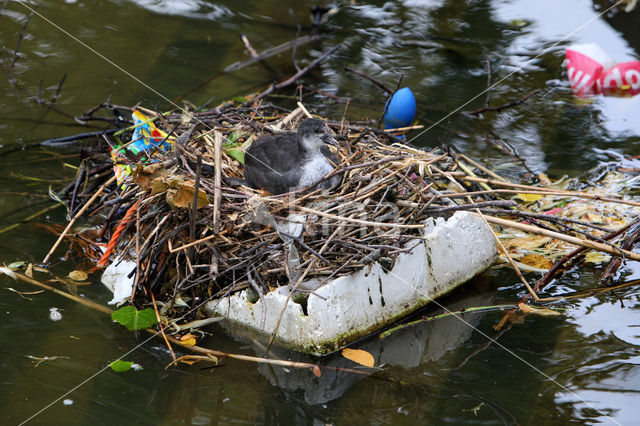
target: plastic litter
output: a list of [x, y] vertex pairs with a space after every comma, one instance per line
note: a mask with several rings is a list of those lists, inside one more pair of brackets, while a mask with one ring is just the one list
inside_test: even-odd
[[581, 97], [602, 94], [608, 96], [633, 96], [640, 93], [640, 61], [636, 60], [618, 63], [603, 49], [598, 44], [579, 44], [566, 47], [566, 62], [567, 76], [575, 95]]

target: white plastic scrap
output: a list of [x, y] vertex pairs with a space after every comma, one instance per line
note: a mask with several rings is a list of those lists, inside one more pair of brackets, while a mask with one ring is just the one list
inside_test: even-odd
[[112, 300], [107, 303], [111, 305], [115, 304], [119, 305], [125, 302], [131, 296], [134, 282], [134, 275], [130, 278], [127, 276], [136, 268], [136, 263], [132, 261], [116, 258], [105, 270], [101, 279], [102, 283], [110, 290], [112, 291], [114, 295]]
[[55, 321], [59, 321], [62, 319], [62, 315], [60, 311], [55, 307], [51, 307], [49, 310], [49, 316], [50, 320]]

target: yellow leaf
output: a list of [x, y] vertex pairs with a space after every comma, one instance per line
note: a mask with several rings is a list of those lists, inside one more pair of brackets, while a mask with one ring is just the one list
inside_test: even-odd
[[542, 269], [549, 269], [553, 266], [553, 262], [544, 256], [539, 254], [528, 254], [519, 259], [519, 261], [527, 265]]
[[589, 251], [586, 255], [585, 257], [585, 261], [588, 262], [596, 264], [603, 263], [609, 261], [611, 258], [611, 256], [607, 254], [600, 252], [594, 251]]
[[182, 343], [183, 344], [189, 346], [194, 346], [196, 343], [196, 338], [193, 334], [189, 333], [190, 334], [183, 335], [180, 339]]
[[74, 281], [85, 281], [88, 277], [88, 276], [84, 271], [78, 270], [73, 270], [75, 271], [71, 271], [68, 275], [68, 278]]
[[373, 367], [375, 363], [374, 357], [368, 352], [360, 349], [354, 349], [346, 348], [342, 350], [342, 356], [361, 365], [368, 367]]
[[517, 193], [516, 197], [525, 202], [534, 202], [539, 200], [543, 198], [543, 194], [535, 194]]
[[506, 249], [511, 252], [516, 250], [521, 251], [527, 251], [531, 250], [536, 249], [543, 246], [552, 240], [550, 237], [536, 235], [528, 237], [520, 237], [511, 239], [504, 242]]
[[544, 316], [560, 316], [561, 313], [550, 309], [542, 308], [535, 308], [527, 304], [523, 303], [519, 303], [518, 306], [523, 313], [531, 313]]
[[[194, 201], [194, 193], [195, 189], [192, 182], [187, 181], [180, 185], [177, 191], [167, 191], [167, 203], [173, 208], [186, 208], [191, 206]], [[205, 207], [210, 203], [205, 192], [200, 189], [198, 191], [198, 198], [197, 205], [198, 209]]]

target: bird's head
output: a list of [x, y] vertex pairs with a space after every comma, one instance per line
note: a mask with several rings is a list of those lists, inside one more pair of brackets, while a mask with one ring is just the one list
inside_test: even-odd
[[326, 125], [322, 120], [315, 118], [308, 118], [301, 123], [298, 129], [298, 135], [303, 144], [309, 149], [315, 150], [319, 150], [325, 143], [338, 146], [337, 142], [331, 135]]

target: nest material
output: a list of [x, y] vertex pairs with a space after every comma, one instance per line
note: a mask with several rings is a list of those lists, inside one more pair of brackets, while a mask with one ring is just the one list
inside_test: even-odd
[[[156, 117], [156, 125], [176, 138], [173, 152], [143, 152], [124, 161], [134, 171], [124, 190], [120, 186], [102, 197], [93, 212], [103, 212], [103, 233], [118, 256], [135, 257], [137, 261], [137, 285], [136, 302], [144, 304], [150, 291], [169, 308], [185, 301], [189, 307], [196, 307], [201, 300], [251, 287], [258, 297], [280, 285], [292, 285], [302, 292], [314, 290], [296, 287], [302, 280], [314, 280], [315, 286], [366, 267], [376, 261], [390, 268], [399, 253], [410, 251], [429, 217], [466, 209], [480, 209], [484, 212], [503, 214], [512, 210], [489, 210], [517, 206], [516, 201], [499, 198], [508, 193], [511, 198], [517, 190], [493, 190], [485, 184], [469, 182], [477, 179], [468, 164], [473, 161], [464, 156], [464, 161], [438, 150], [429, 152], [400, 144], [394, 136], [360, 123], [326, 122], [341, 145], [335, 153], [339, 161], [335, 172], [344, 174], [341, 186], [330, 192], [311, 188], [293, 193], [274, 196], [237, 184], [242, 175], [242, 152], [255, 138], [264, 133], [295, 129], [304, 116], [300, 108], [289, 113], [271, 105], [250, 109], [229, 104], [211, 111], [186, 115], [173, 114], [165, 117], [150, 111], [145, 113]], [[86, 167], [84, 176], [92, 176], [79, 197], [81, 204], [111, 173], [102, 169], [94, 166], [95, 174]], [[136, 208], [136, 212], [119, 237], [112, 232], [127, 210]], [[490, 171], [474, 163], [478, 173], [500, 178]]]
[[[190, 115], [157, 116], [156, 125], [177, 138], [173, 152], [147, 152], [125, 162], [134, 170], [124, 192], [120, 187], [101, 199], [98, 209], [106, 213], [104, 230], [112, 230], [129, 207], [138, 200], [138, 223], [132, 220], [114, 245], [114, 255], [137, 257], [140, 272], [137, 282], [140, 287], [149, 289], [166, 302], [178, 298], [195, 300], [252, 286], [260, 294], [278, 286], [316, 278], [321, 283], [358, 270], [374, 262], [391, 266], [398, 254], [413, 249], [408, 243], [419, 236], [424, 223], [434, 212], [452, 202], [438, 195], [440, 190], [454, 184], [463, 187], [443, 174], [454, 169], [455, 164], [449, 156], [417, 149], [397, 143], [397, 137], [357, 123], [326, 122], [341, 145], [335, 153], [339, 161], [336, 172], [343, 172], [342, 184], [332, 192], [311, 188], [299, 192], [274, 196], [240, 185], [234, 179], [242, 178], [241, 150], [262, 133], [295, 129], [304, 116], [300, 108], [286, 114], [271, 106], [250, 110], [228, 106], [212, 111]], [[154, 162], [141, 161], [141, 157], [152, 157]], [[221, 154], [216, 161], [217, 143]]]

